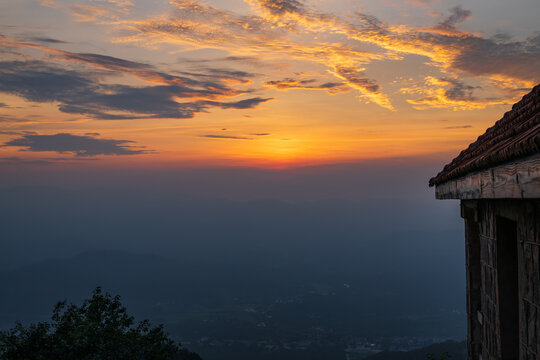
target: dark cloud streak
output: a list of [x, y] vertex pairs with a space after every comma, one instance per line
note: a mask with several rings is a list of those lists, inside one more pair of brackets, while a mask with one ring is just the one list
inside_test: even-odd
[[26, 135], [9, 141], [2, 145], [4, 147], [23, 147], [25, 151], [38, 152], [72, 153], [79, 157], [84, 157], [102, 155], [131, 155], [140, 154], [148, 152], [147, 150], [136, 149], [129, 145], [135, 142], [128, 140], [100, 139], [86, 135], [82, 136], [65, 133], [50, 135]]
[[69, 44], [69, 42], [52, 38], [35, 36], [37, 37], [30, 37], [25, 40], [36, 42], [46, 43], [55, 44]]
[[273, 87], [279, 90], [299, 89], [318, 90], [324, 90], [332, 94], [340, 92], [345, 92], [349, 90], [344, 83], [340, 82], [328, 82], [320, 84], [316, 84], [317, 80], [313, 79], [304, 79], [284, 78], [286, 79], [279, 80], [267, 81], [265, 85], [268, 86]]
[[458, 25], [469, 18], [472, 14], [471, 11], [463, 9], [461, 6], [457, 6], [450, 9], [450, 15], [443, 21], [439, 24], [438, 28], [445, 30], [453, 30]]
[[224, 139], [243, 140], [253, 140], [253, 138], [246, 137], [240, 136], [226, 135], [206, 134], [207, 135], [202, 135], [199, 137], [214, 139]]
[[460, 126], [450, 126], [441, 128], [441, 129], [448, 130], [461, 129], [472, 128], [472, 125], [464, 125]]
[[114, 57], [104, 55], [89, 53], [80, 53], [62, 52], [62, 57], [67, 60], [72, 60], [91, 64], [95, 64], [111, 70], [140, 69], [149, 69], [153, 68], [150, 65], [142, 63], [130, 61]]
[[266, 98], [256, 97], [254, 98], [247, 99], [234, 102], [225, 102], [221, 103], [205, 102], [213, 105], [221, 107], [223, 109], [250, 109], [254, 108], [260, 104], [269, 101], [273, 98]]

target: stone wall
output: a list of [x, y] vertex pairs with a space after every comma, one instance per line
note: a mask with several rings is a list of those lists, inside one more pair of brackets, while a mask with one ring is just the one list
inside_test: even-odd
[[513, 309], [501, 309], [501, 303], [508, 304], [507, 297], [511, 295], [501, 291], [506, 277], [507, 268], [502, 267], [510, 251], [501, 251], [501, 225], [507, 219], [515, 222], [515, 246], [517, 246], [517, 273], [515, 278], [520, 286], [516, 287], [519, 316], [519, 321], [514, 322], [519, 326], [519, 340], [510, 340], [519, 350], [519, 359], [540, 359], [540, 200], [462, 200], [462, 215], [465, 219], [467, 256], [467, 295], [469, 338], [469, 358], [485, 360], [506, 359], [502, 356], [509, 349], [508, 320], [501, 320]]

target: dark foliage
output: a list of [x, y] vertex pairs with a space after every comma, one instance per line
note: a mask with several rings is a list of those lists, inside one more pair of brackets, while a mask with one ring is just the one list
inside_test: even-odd
[[83, 302], [81, 306], [66, 303], [66, 301], [58, 302], [53, 311], [52, 323], [41, 322], [25, 328], [20, 322], [11, 330], [0, 333], [0, 360], [71, 360], [75, 359], [86, 360], [129, 360], [200, 360], [199, 356], [179, 347], [176, 343], [165, 334], [162, 325], [152, 327], [147, 319], [135, 325], [134, 318], [128, 315], [125, 307], [121, 304], [119, 296], [112, 297], [109, 293], [104, 293], [99, 286], [94, 290], [92, 298]]

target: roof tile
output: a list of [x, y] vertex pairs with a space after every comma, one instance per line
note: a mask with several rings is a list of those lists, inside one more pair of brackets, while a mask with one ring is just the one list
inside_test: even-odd
[[540, 152], [540, 84], [533, 88], [531, 92], [523, 97], [521, 101], [512, 106], [512, 110], [504, 114], [503, 118], [498, 121], [466, 149], [448, 164], [444, 166], [443, 170], [436, 176], [430, 179], [429, 185], [434, 186], [463, 176], [475, 171], [483, 170], [513, 160]]

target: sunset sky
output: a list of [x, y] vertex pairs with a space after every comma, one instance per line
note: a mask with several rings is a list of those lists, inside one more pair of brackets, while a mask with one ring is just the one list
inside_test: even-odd
[[540, 2], [536, 0], [478, 0], [473, 2], [436, 0], [211, 0], [207, 1], [189, 0], [5, 0], [0, 2], [0, 167], [61, 166], [159, 168], [183, 166], [239, 166], [279, 168], [397, 157], [436, 157], [449, 160], [472, 141], [540, 81]]

